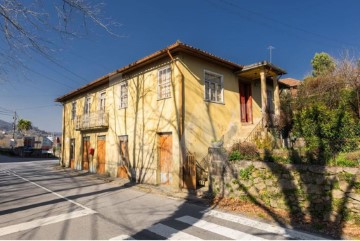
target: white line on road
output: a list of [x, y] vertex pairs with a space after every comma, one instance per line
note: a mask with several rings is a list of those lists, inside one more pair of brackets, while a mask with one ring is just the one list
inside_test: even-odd
[[264, 240], [263, 238], [246, 233], [216, 224], [202, 220], [198, 219], [188, 216], [184, 216], [176, 219], [176, 220], [183, 222], [202, 229], [218, 234], [231, 239], [240, 240]]
[[204, 215], [207, 216], [212, 216], [221, 219], [237, 223], [244, 225], [261, 230], [281, 235], [288, 238], [292, 238], [304, 240], [324, 240], [325, 238], [318, 236], [309, 234], [291, 229], [287, 228], [283, 228], [278, 226], [269, 224], [262, 222], [235, 215], [217, 211], [213, 210], [209, 210], [211, 211], [204, 211]]
[[49, 217], [35, 220], [14, 225], [9, 226], [2, 228], [0, 228], [0, 236], [8, 235], [9, 234], [39, 227], [67, 220], [84, 216], [95, 213], [95, 211], [89, 210], [79, 210], [81, 211], [76, 211], [69, 213]]
[[130, 236], [125, 234], [123, 234], [109, 239], [110, 240], [133, 240], [135, 239]]
[[12, 171], [12, 175], [13, 175], [28, 182], [53, 194], [65, 200], [82, 208], [89, 211], [90, 212], [95, 213], [97, 212], [85, 206], [70, 199], [63, 196], [62, 195], [52, 191], [49, 189], [40, 185], [25, 178], [13, 172]]
[[154, 233], [171, 240], [201, 240], [201, 239], [197, 237], [178, 230], [159, 223], [147, 229], [148, 230]]

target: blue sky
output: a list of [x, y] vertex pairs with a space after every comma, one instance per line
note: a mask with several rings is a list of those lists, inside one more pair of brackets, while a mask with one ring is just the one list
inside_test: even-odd
[[[54, 99], [97, 78], [167, 46], [178, 40], [237, 63], [245, 65], [269, 59], [269, 46], [274, 46], [271, 62], [288, 71], [287, 77], [302, 79], [311, 72], [310, 60], [316, 52], [327, 52], [338, 58], [345, 49], [358, 56], [360, 48], [360, 18], [358, 12], [360, 8], [360, 1], [354, 0], [337, 1], [333, 0], [305, 0], [299, 1], [277, 0], [251, 0], [246, 1], [222, 0], [195, 0], [174, 1], [156, 0], [152, 1], [116, 0], [107, 0], [103, 11], [103, 15], [122, 25], [113, 30], [122, 37], [114, 37], [97, 27], [90, 28], [89, 34], [81, 38], [60, 40], [58, 36], [51, 34], [44, 36], [57, 47], [53, 57], [57, 59], [58, 65], [38, 56], [24, 57], [29, 70], [14, 67], [0, 83], [0, 107], [17, 111], [19, 117], [31, 120], [34, 126], [50, 131], [61, 131], [62, 109]], [[0, 119], [10, 121], [11, 117], [0, 113]], [[6, 45], [2, 41], [0, 45]]]

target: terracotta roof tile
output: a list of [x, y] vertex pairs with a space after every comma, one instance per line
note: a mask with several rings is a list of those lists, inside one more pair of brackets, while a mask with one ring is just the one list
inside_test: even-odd
[[291, 78], [287, 78], [283, 79], [280, 79], [279, 82], [281, 82], [283, 84], [288, 85], [286, 86], [293, 87], [298, 86], [302, 84], [302, 81]]

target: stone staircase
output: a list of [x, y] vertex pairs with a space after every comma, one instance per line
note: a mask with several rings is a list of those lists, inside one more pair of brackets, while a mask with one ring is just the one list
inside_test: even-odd
[[267, 132], [266, 128], [263, 127], [263, 119], [261, 118], [255, 119], [253, 124], [243, 123], [240, 130], [241, 134], [240, 138], [240, 142], [249, 142], [254, 143], [255, 139]]

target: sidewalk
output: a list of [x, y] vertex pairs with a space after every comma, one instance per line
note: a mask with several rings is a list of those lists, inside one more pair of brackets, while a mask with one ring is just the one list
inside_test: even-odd
[[197, 191], [191, 190], [181, 189], [183, 190], [177, 189], [177, 190], [170, 187], [155, 185], [139, 183], [131, 182], [130, 180], [122, 178], [118, 178], [110, 177], [96, 173], [91, 173], [87, 171], [80, 170], [76, 170], [69, 168], [57, 166], [53, 167], [58, 170], [63, 170], [69, 173], [73, 176], [81, 175], [85, 175], [105, 182], [112, 182], [117, 185], [122, 186], [130, 187], [143, 192], [151, 193], [166, 196], [172, 198], [181, 200], [181, 199], [197, 203], [200, 203], [204, 205], [210, 206], [211, 201], [208, 197], [207, 199], [205, 190], [201, 189]]
[[[165, 196], [174, 199], [182, 200], [186, 200], [195, 204], [205, 205], [205, 206], [209, 207], [209, 210], [216, 210], [224, 212], [230, 215], [234, 214], [234, 215], [238, 216], [247, 220], [251, 220], [259, 225], [269, 225], [277, 228], [283, 230], [283, 232], [288, 232], [293, 233], [300, 239], [333, 239], [333, 238], [325, 234], [318, 233], [313, 230], [300, 230], [289, 225], [280, 225], [270, 220], [265, 219], [258, 216], [256, 217], [247, 215], [247, 213], [243, 213], [233, 212], [228, 209], [224, 209], [219, 206], [212, 203], [213, 200], [207, 195], [205, 190], [201, 190], [198, 192], [186, 190], [175, 190], [168, 187], [146, 184], [141, 184], [132, 182], [126, 179], [109, 177], [95, 173], [90, 173], [87, 171], [81, 171], [63, 167], [57, 166], [53, 167], [58, 170], [62, 170], [66, 172], [72, 176], [76, 176], [81, 175], [96, 179], [101, 180], [105, 182], [111, 182], [116, 185], [129, 187], [142, 192], [150, 193]], [[347, 239], [349, 237], [342, 237], [343, 239]]]

